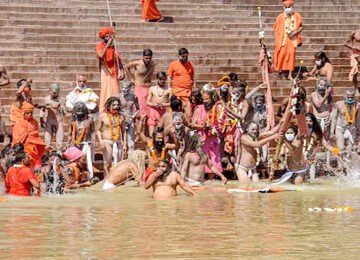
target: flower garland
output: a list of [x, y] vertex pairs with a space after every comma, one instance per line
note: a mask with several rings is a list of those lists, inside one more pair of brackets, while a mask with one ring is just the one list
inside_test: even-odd
[[355, 121], [356, 114], [356, 110], [355, 105], [352, 105], [352, 118], [350, 118], [349, 110], [348, 109], [346, 103], [344, 103], [345, 112], [347, 119], [347, 120], [350, 125], [354, 123]]
[[109, 126], [110, 130], [111, 138], [113, 141], [118, 141], [120, 138], [120, 116], [118, 113], [116, 116], [116, 134], [114, 138], [113, 132], [112, 117], [113, 116], [109, 113], [107, 113], [107, 114], [109, 121]]
[[[152, 156], [156, 164], [160, 163], [159, 162], [159, 160], [156, 153], [154, 145], [152, 139], [150, 142], [150, 148]], [[165, 159], [166, 149], [165, 147], [163, 148], [162, 149], [160, 160], [161, 160]]]
[[81, 131], [81, 133], [78, 139], [76, 139], [76, 135], [77, 125], [75, 120], [73, 123], [72, 140], [75, 145], [78, 145], [82, 140], [84, 136], [86, 131], [86, 127], [83, 127]]
[[281, 164], [283, 168], [283, 169], [287, 169], [287, 165], [288, 155], [289, 151], [286, 145], [286, 143], [284, 143], [281, 147], [280, 151], [280, 155], [284, 155], [284, 158]]
[[302, 151], [305, 159], [307, 159], [310, 152], [314, 145], [314, 139], [315, 141], [314, 134], [311, 134], [311, 138], [308, 147], [307, 144], [307, 140], [305, 137], [303, 144], [303, 149]]
[[288, 28], [286, 21], [287, 16], [284, 12], [285, 22], [285, 32], [288, 34], [294, 31], [295, 25], [295, 18], [293, 14], [291, 17], [291, 21], [290, 28]]
[[291, 111], [293, 115], [296, 115], [296, 106], [298, 102], [298, 99], [299, 87], [295, 80], [294, 82], [293, 85], [294, 83], [293, 94], [291, 96]]
[[[235, 114], [239, 114], [242, 113], [243, 108], [243, 104], [241, 101], [240, 103], [236, 105], [234, 100], [231, 100], [230, 104], [230, 108]], [[241, 127], [241, 121], [239, 119], [235, 118], [236, 119], [231, 120], [231, 125], [236, 124], [237, 124], [238, 127]]]
[[211, 111], [211, 117], [210, 122], [212, 126], [211, 132], [208, 133], [208, 135], [213, 134], [211, 135], [222, 134], [225, 132], [226, 126], [226, 116], [225, 116], [227, 111], [225, 107], [219, 102], [217, 102], [213, 107]]

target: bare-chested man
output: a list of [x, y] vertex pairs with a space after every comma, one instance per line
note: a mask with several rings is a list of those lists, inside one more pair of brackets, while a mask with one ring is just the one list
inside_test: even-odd
[[150, 189], [148, 188], [153, 187], [153, 199], [167, 199], [172, 197], [177, 196], [177, 186], [179, 185], [183, 190], [192, 195], [197, 195], [191, 188], [191, 187], [186, 184], [184, 180], [180, 175], [180, 174], [174, 171], [171, 171], [170, 164], [168, 160], [161, 160], [157, 169], [146, 181], [145, 185], [145, 189]]
[[182, 112], [173, 112], [172, 124], [165, 127], [164, 132], [164, 139], [165, 143], [174, 143], [174, 140], [171, 140], [171, 133], [174, 132], [179, 142], [179, 148], [177, 151], [173, 150], [171, 152], [173, 159], [173, 163], [177, 164], [176, 165], [176, 168], [181, 169], [182, 162], [185, 149], [188, 143], [190, 129], [184, 125], [184, 116]]
[[334, 107], [333, 118], [331, 125], [331, 135], [335, 134], [337, 146], [343, 151], [345, 147], [345, 141], [348, 141], [346, 147], [351, 149], [354, 144], [359, 132], [358, 125], [356, 121], [358, 116], [360, 104], [356, 102], [355, 97], [355, 90], [349, 89], [345, 91], [344, 96], [344, 100], [337, 102]]
[[120, 113], [121, 105], [120, 99], [116, 97], [110, 97], [105, 104], [104, 112], [100, 114], [100, 115], [96, 123], [96, 133], [101, 146], [103, 150], [103, 159], [104, 163], [105, 177], [109, 175], [112, 164], [117, 165], [117, 163], [127, 156], [127, 141], [126, 124], [125, 117]]
[[154, 131], [152, 138], [147, 138], [142, 130], [143, 126], [145, 123], [146, 116], [141, 114], [140, 129], [140, 140], [146, 144], [146, 151], [148, 159], [148, 167], [146, 171], [146, 175], [144, 181], [153, 173], [154, 173], [160, 161], [164, 159], [168, 159], [169, 156], [168, 151], [171, 150], [177, 150], [179, 147], [179, 142], [174, 131], [170, 133], [171, 139], [175, 143], [164, 143], [164, 132], [163, 128], [159, 128]]
[[279, 138], [280, 134], [275, 132], [279, 130], [279, 125], [269, 132], [265, 132], [260, 134], [259, 127], [255, 122], [250, 122], [246, 130], [246, 134], [240, 138], [241, 146], [241, 152], [240, 163], [238, 168], [236, 172], [238, 179], [243, 182], [248, 182], [251, 177], [254, 182], [260, 181], [258, 175], [256, 171], [256, 167], [260, 160], [260, 148], [272, 140]]
[[62, 149], [64, 134], [64, 116], [66, 115], [64, 102], [61, 100], [60, 91], [60, 85], [54, 83], [49, 86], [50, 93], [44, 100], [44, 104], [41, 111], [40, 116], [40, 121], [41, 127], [45, 129], [45, 142], [49, 148], [51, 144], [52, 137], [55, 133], [56, 139], [56, 149], [58, 154], [62, 154]]
[[195, 134], [190, 137], [189, 143], [187, 147], [181, 172], [182, 176], [185, 180], [187, 184], [191, 186], [195, 186], [202, 185], [204, 180], [205, 174], [205, 165], [207, 165], [216, 175], [220, 177], [224, 184], [227, 182], [227, 178], [214, 166], [209, 158], [202, 149], [204, 142], [201, 136], [197, 134]]
[[[6, 70], [4, 66], [0, 64], [0, 89], [1, 91], [1, 88], [10, 84], [10, 80], [8, 75], [7, 74]], [[3, 139], [6, 134], [5, 125], [4, 121], [2, 119], [2, 108], [1, 108], [0, 109], [0, 139]], [[0, 107], [1, 107], [1, 101], [0, 99]], [[1, 92], [0, 91], [0, 96], [1, 96]]]
[[326, 54], [322, 51], [321, 51], [319, 52], [318, 52], [314, 55], [315, 59], [315, 64], [312, 70], [309, 72], [304, 73], [303, 75], [306, 79], [307, 80], [317, 80], [321, 77], [329, 78], [327, 79], [331, 82], [332, 82], [334, 75], [334, 68]]
[[358, 68], [358, 60], [360, 56], [360, 29], [356, 29], [358, 30], [353, 31], [345, 44], [345, 46], [351, 49], [350, 56], [350, 60], [351, 70], [349, 74], [349, 80], [353, 82], [355, 90], [358, 89], [359, 92], [360, 90], [357, 84], [357, 77], [359, 69]]
[[105, 180], [103, 187], [104, 190], [112, 189], [119, 185], [121, 185], [130, 180], [133, 179], [141, 186], [143, 184], [141, 180], [142, 176], [144, 176], [145, 172], [145, 159], [146, 153], [141, 150], [135, 150], [130, 154], [128, 159], [120, 162], [115, 168], [111, 170], [108, 176]]
[[157, 72], [157, 78], [158, 82], [157, 85], [150, 88], [148, 97], [147, 98], [147, 105], [150, 109], [149, 110], [148, 118], [149, 134], [151, 137], [155, 128], [160, 122], [163, 115], [165, 114], [166, 110], [170, 105], [170, 98], [172, 94], [172, 90], [169, 88], [167, 88], [166, 79], [167, 81], [167, 76], [165, 72]]
[[284, 143], [281, 148], [280, 156], [283, 160], [284, 167], [287, 172], [286, 174], [289, 174], [289, 179], [296, 185], [303, 183], [306, 175], [309, 169], [309, 167], [305, 164], [305, 160], [303, 150], [303, 142], [301, 138], [296, 138], [298, 133], [298, 129], [296, 125], [290, 125], [285, 133]]
[[122, 93], [118, 96], [121, 102], [121, 112], [124, 117], [127, 136], [128, 151], [130, 153], [134, 151], [135, 141], [135, 121], [138, 116], [140, 112], [140, 109], [137, 97], [133, 94], [133, 83], [125, 79], [122, 83]]
[[72, 112], [71, 122], [69, 128], [69, 137], [71, 137], [71, 143], [70, 141], [71, 146], [74, 146], [81, 150], [85, 155], [87, 164], [87, 168], [92, 179], [93, 175], [93, 152], [91, 148], [91, 144], [95, 141], [95, 128], [93, 119], [89, 116], [89, 112], [86, 106], [83, 102], [77, 102], [74, 106]]
[[316, 91], [311, 94], [311, 101], [313, 108], [313, 110], [314, 114], [318, 121], [322, 129], [323, 133], [330, 133], [330, 114], [332, 110], [332, 105], [331, 86], [330, 81], [326, 78], [321, 78], [317, 80], [316, 85]]
[[32, 80], [30, 79], [22, 79], [17, 82], [17, 85], [18, 89], [15, 95], [15, 97], [12, 103], [11, 107], [10, 118], [12, 131], [14, 126], [19, 120], [23, 118], [23, 111], [21, 110], [22, 106], [22, 103], [25, 102], [32, 104], [32, 100], [31, 91]]
[[[149, 49], [145, 49], [143, 52], [143, 59], [132, 62], [126, 65], [125, 69], [127, 76], [134, 84], [134, 94], [137, 96], [140, 107], [140, 114], [148, 113], [147, 100], [148, 95], [151, 84], [152, 78], [155, 68], [155, 64], [152, 60], [153, 52]], [[132, 75], [130, 71], [132, 69], [134, 69], [134, 74]]]

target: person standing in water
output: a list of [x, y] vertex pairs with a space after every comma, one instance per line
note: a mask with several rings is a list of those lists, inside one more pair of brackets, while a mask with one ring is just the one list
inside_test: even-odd
[[165, 160], [161, 160], [157, 169], [146, 181], [144, 187], [146, 189], [153, 188], [153, 199], [167, 199], [178, 195], [176, 189], [178, 185], [186, 192], [192, 195], [197, 195], [191, 188], [191, 187], [186, 184], [184, 180], [179, 173], [170, 170], [170, 164], [168, 160], [164, 159]]

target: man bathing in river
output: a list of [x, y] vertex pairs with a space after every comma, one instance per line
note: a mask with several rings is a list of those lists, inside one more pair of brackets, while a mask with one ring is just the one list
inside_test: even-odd
[[196, 195], [196, 193], [192, 190], [190, 186], [187, 185], [182, 177], [176, 172], [170, 170], [170, 164], [168, 160], [165, 159], [160, 161], [159, 165], [156, 171], [146, 180], [145, 185], [145, 189], [150, 189], [148, 188], [153, 187], [153, 199], [167, 199], [171, 197], [177, 196], [177, 192], [176, 189], [178, 185], [186, 192], [192, 195]]
[[104, 183], [103, 188], [105, 190], [116, 188], [116, 186], [123, 184], [131, 179], [133, 179], [141, 185], [139, 186], [143, 185], [141, 178], [145, 173], [145, 160], [146, 152], [139, 150], [137, 150], [130, 154], [128, 159], [121, 162], [113, 169], [110, 172]]
[[214, 166], [209, 158], [202, 149], [204, 142], [201, 136], [197, 134], [193, 134], [190, 138], [187, 150], [189, 152], [186, 152], [182, 169], [182, 176], [190, 186], [195, 186], [202, 185], [204, 180], [205, 172], [205, 165], [207, 165], [216, 175], [220, 177], [225, 185], [228, 179]]

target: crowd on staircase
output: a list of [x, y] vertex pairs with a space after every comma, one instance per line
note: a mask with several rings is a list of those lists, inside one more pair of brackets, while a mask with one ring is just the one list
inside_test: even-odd
[[[67, 190], [94, 185], [103, 178], [103, 189], [112, 189], [134, 178], [140, 187], [153, 188], [155, 198], [165, 198], [176, 195], [176, 185], [194, 196], [193, 187], [204, 185], [205, 181], [218, 178], [225, 184], [229, 178], [247, 182], [286, 176], [288, 180], [298, 185], [305, 181], [307, 175], [314, 179], [319, 151], [326, 150], [326, 169], [332, 170], [333, 155], [338, 158], [345, 151], [358, 150], [359, 140], [360, 105], [356, 99], [358, 66], [360, 51], [360, 31], [354, 31], [344, 45], [351, 50], [351, 70], [348, 79], [354, 83], [354, 88], [345, 91], [343, 100], [334, 103], [332, 82], [334, 78], [334, 67], [324, 51], [314, 53], [314, 66], [309, 70], [302, 67], [295, 67], [296, 51], [302, 43], [303, 20], [301, 15], [294, 11], [294, 1], [286, 0], [274, 24], [275, 44], [273, 67], [279, 77], [285, 76], [292, 86], [290, 96], [281, 103], [276, 114], [268, 76], [271, 71], [271, 59], [263, 43], [264, 33], [260, 31], [259, 36], [261, 47], [260, 58], [264, 83], [249, 91], [248, 84], [233, 72], [220, 76], [216, 85], [210, 83], [200, 86], [196, 84], [196, 66], [191, 61], [191, 54], [185, 47], [178, 50], [178, 59], [170, 63], [167, 70], [156, 73], [152, 49], [144, 49], [142, 58], [124, 65], [116, 48], [116, 33], [113, 27], [102, 28], [99, 33], [100, 41], [96, 47], [96, 56], [98, 60], [101, 78], [100, 97], [87, 84], [87, 75], [78, 74], [72, 91], [63, 99], [60, 94], [61, 86], [55, 82], [49, 86], [49, 93], [42, 102], [35, 104], [32, 99], [32, 79], [19, 79], [11, 108], [11, 134], [6, 133], [4, 123], [0, 121], [0, 134], [10, 140], [1, 153], [0, 166], [0, 185], [5, 185], [7, 193], [29, 197], [32, 186], [42, 192], [63, 193]], [[155, 0], [143, 0], [143, 18], [145, 22], [162, 22], [163, 18], [156, 7]], [[5, 67], [0, 66], [0, 86], [7, 86], [9, 82]], [[44, 142], [39, 134], [39, 125], [33, 116], [34, 109], [40, 109], [40, 126], [45, 132]], [[102, 151], [103, 169], [99, 170], [94, 164], [96, 151]], [[305, 81], [313, 81], [316, 90], [308, 94], [300, 84]], [[71, 113], [70, 121], [66, 128], [65, 115]], [[63, 132], [68, 128], [68, 136]], [[338, 160], [338, 168], [343, 167]]]

